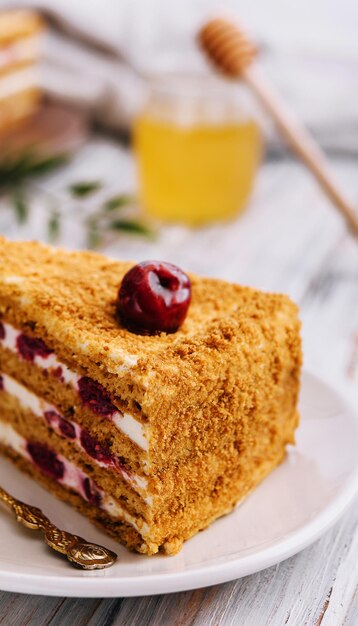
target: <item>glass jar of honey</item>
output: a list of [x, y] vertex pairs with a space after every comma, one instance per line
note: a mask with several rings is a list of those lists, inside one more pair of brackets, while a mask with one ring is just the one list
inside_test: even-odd
[[139, 191], [140, 202], [148, 214], [161, 220], [181, 222], [195, 226], [217, 220], [228, 219], [238, 214], [244, 208], [252, 188], [261, 153], [261, 138], [243, 87], [219, 79], [200, 76], [172, 76], [155, 81], [150, 87], [150, 92], [145, 106], [136, 118], [134, 125], [134, 142], [138, 165]]

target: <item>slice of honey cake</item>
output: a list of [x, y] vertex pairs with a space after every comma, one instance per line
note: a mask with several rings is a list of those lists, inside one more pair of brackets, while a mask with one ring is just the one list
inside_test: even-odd
[[146, 554], [175, 553], [185, 540], [234, 507], [284, 458], [286, 445], [293, 442], [298, 419], [297, 409], [301, 356], [297, 308], [286, 296], [264, 293], [222, 281], [190, 276], [170, 264], [149, 261], [138, 265], [110, 260], [91, 252], [70, 253], [35, 243], [16, 243], [0, 238], [0, 451], [43, 485], [52, 493], [73, 505], [128, 547]]
[[40, 56], [43, 27], [43, 20], [36, 12], [23, 9], [15, 10], [0, 10], [0, 132], [13, 129], [24, 119], [31, 115], [37, 110], [40, 98], [40, 80], [38, 68], [38, 63]]

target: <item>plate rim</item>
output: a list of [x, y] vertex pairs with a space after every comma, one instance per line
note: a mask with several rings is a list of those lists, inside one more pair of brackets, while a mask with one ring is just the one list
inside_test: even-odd
[[[45, 574], [7, 572], [0, 567], [0, 590], [10, 592], [25, 593], [37, 595], [96, 598], [136, 597], [172, 593], [197, 589], [227, 582], [255, 573], [274, 565], [296, 554], [313, 543], [332, 527], [349, 507], [358, 492], [358, 460], [356, 466], [347, 479], [346, 483], [329, 505], [309, 522], [283, 539], [278, 539], [273, 545], [249, 555], [218, 564], [199, 565], [190, 570], [152, 574], [140, 578], [133, 576], [97, 576], [79, 577], [68, 575], [57, 575], [49, 577]], [[336, 395], [346, 413], [355, 421], [358, 430], [358, 413], [335, 386], [305, 368], [302, 374]]]

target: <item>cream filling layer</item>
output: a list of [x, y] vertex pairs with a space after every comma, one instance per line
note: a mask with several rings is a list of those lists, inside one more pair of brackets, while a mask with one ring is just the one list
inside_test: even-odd
[[28, 89], [38, 87], [39, 83], [39, 79], [38, 72], [32, 67], [30, 68], [22, 69], [0, 78], [0, 100], [3, 100], [12, 96], [18, 93], [24, 92]]
[[[134, 527], [144, 538], [149, 535], [149, 527], [145, 521], [137, 520], [120, 506], [118, 502], [101, 490], [96, 485], [96, 490], [101, 498], [100, 504], [97, 506], [104, 511], [115, 520], [125, 521]], [[64, 465], [64, 476], [56, 481], [63, 486], [71, 489], [81, 496], [85, 501], [89, 502], [86, 492], [83, 486], [85, 480], [89, 480], [93, 485], [93, 481], [77, 466], [61, 455], [57, 455], [57, 459]], [[12, 449], [23, 458], [35, 465], [34, 461], [28, 451], [26, 439], [19, 435], [11, 425], [0, 420], [0, 443]]]
[[[75, 434], [71, 441], [82, 453], [88, 454], [83, 446], [81, 442], [81, 427], [76, 423], [66, 419], [60, 414], [55, 406], [50, 404], [43, 399], [39, 397], [17, 381], [6, 374], [1, 373], [1, 377], [3, 390], [16, 399], [22, 408], [30, 410], [32, 414], [39, 418], [50, 428], [60, 436], [65, 437], [60, 428], [60, 419], [71, 426]], [[119, 472], [123, 479], [130, 483], [133, 488], [140, 494], [148, 505], [152, 505], [152, 498], [146, 492], [148, 485], [147, 480], [139, 475], [127, 472], [124, 467], [114, 462], [110, 465], [106, 462], [101, 461], [90, 456], [92, 461], [101, 467], [114, 469]], [[46, 413], [54, 414], [55, 419], [50, 421], [46, 420]]]
[[[141, 448], [147, 452], [149, 449], [149, 433], [147, 427], [134, 418], [131, 414], [122, 412], [118, 410], [110, 417], [118, 429]], [[39, 367], [46, 370], [50, 369], [55, 370], [61, 369], [61, 378], [65, 383], [70, 385], [78, 392], [79, 388], [78, 383], [82, 377], [70, 369], [61, 361], [57, 357], [53, 351], [45, 357], [38, 355], [35, 356], [33, 362]], [[7, 323], [3, 323], [5, 334], [3, 339], [0, 338], [0, 344], [14, 353], [19, 354], [17, 346], [17, 341], [22, 332]]]
[[0, 49], [0, 69], [3, 69], [14, 64], [35, 62], [39, 58], [41, 50], [41, 36], [32, 37], [34, 36], [14, 42], [7, 46]]

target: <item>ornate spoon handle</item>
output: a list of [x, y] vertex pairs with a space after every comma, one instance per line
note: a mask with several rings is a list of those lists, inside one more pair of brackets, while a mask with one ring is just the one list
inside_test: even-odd
[[88, 542], [84, 539], [78, 536], [59, 529], [44, 515], [40, 509], [22, 502], [16, 499], [8, 493], [0, 486], [0, 500], [12, 510], [16, 517], [17, 521], [32, 530], [41, 530], [44, 535], [44, 539], [48, 546], [66, 556], [69, 561], [75, 566], [87, 570], [103, 569], [112, 566], [118, 557], [115, 553], [102, 546]]

